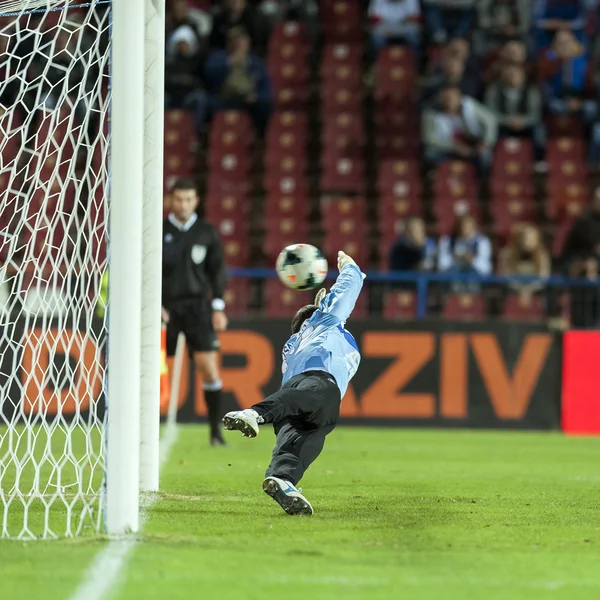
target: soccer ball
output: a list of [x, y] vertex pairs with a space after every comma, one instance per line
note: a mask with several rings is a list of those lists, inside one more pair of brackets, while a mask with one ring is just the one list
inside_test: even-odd
[[283, 284], [292, 289], [297, 290], [310, 290], [320, 285], [324, 280], [327, 274], [328, 267], [327, 262], [322, 252], [317, 248], [309, 244], [295, 244], [286, 247], [280, 253], [276, 262], [276, 269], [279, 277]]

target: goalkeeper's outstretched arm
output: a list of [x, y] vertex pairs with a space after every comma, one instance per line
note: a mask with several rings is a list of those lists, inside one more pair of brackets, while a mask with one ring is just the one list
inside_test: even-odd
[[318, 302], [321, 292], [317, 296], [317, 303], [321, 312], [337, 317], [342, 322], [346, 321], [349, 317], [353, 310], [363, 285], [364, 275], [351, 257], [340, 251], [338, 254], [338, 267], [340, 271], [335, 283], [327, 294]]

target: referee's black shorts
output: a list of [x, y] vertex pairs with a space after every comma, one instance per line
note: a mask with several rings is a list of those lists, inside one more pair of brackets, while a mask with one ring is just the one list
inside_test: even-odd
[[169, 321], [167, 325], [167, 356], [175, 355], [178, 335], [181, 331], [185, 336], [187, 345], [190, 355], [196, 352], [202, 352], [217, 351], [220, 346], [218, 338], [212, 326], [212, 308], [209, 301], [202, 299], [187, 299], [167, 302], [164, 303], [164, 308], [169, 312]]

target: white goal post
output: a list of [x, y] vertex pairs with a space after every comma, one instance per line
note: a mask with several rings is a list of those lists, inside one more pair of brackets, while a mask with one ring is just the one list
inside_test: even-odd
[[164, 58], [165, 0], [0, 0], [0, 538], [43, 539], [103, 532], [118, 534], [139, 531], [140, 493], [159, 490], [161, 243], [163, 176]]

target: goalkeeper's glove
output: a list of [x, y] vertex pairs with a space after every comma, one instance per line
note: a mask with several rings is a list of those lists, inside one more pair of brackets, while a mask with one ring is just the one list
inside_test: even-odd
[[[357, 266], [353, 258], [348, 255], [342, 251], [338, 251], [338, 268], [340, 273], [344, 267], [350, 264]], [[365, 279], [366, 275], [361, 272], [362, 278]]]
[[320, 304], [326, 295], [327, 294], [327, 290], [325, 288], [321, 288], [323, 289], [320, 289], [315, 298], [314, 304], [319, 308]]

